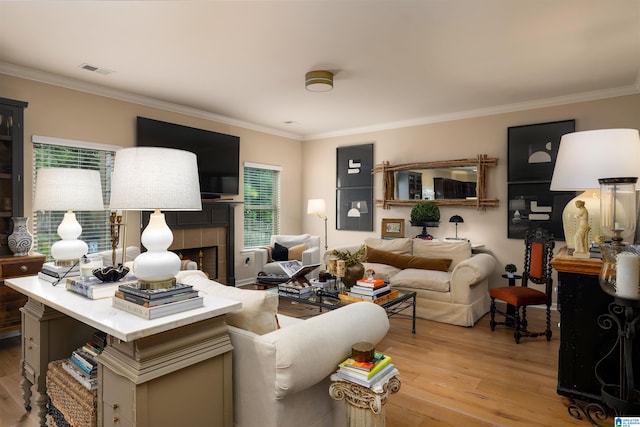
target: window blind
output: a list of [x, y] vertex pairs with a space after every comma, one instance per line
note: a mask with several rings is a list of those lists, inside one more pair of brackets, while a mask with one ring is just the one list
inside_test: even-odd
[[[73, 168], [79, 168], [99, 171], [101, 178], [103, 201], [107, 207], [110, 199], [111, 177], [115, 152], [120, 147], [76, 141], [34, 136], [33, 174], [35, 183], [37, 176], [38, 169], [50, 167]], [[102, 211], [75, 211], [76, 217], [83, 229], [80, 238], [88, 244], [90, 253], [111, 249], [111, 239], [109, 219], [109, 209]], [[47, 256], [47, 260], [51, 260], [50, 251], [51, 244], [61, 239], [57, 233], [57, 228], [64, 216], [65, 211], [34, 211], [32, 225], [34, 237], [34, 247], [36, 251]], [[35, 193], [35, 184], [32, 189]]]
[[247, 248], [268, 245], [272, 234], [279, 234], [280, 226], [280, 167], [250, 163], [245, 163], [244, 170], [244, 247]]

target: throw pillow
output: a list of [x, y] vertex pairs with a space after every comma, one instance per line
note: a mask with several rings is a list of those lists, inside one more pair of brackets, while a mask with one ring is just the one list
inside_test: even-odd
[[378, 263], [391, 265], [397, 268], [404, 269], [409, 268], [434, 270], [447, 272], [452, 261], [451, 259], [437, 258], [431, 258], [417, 257], [409, 255], [397, 254], [373, 248], [367, 246], [367, 262], [372, 263]]
[[289, 252], [288, 248], [276, 242], [274, 245], [272, 252], [272, 257], [274, 261], [288, 261], [289, 259]]
[[306, 245], [307, 244], [303, 243], [289, 248], [288, 251], [288, 260], [295, 260], [302, 261], [302, 255], [303, 253], [306, 249]]

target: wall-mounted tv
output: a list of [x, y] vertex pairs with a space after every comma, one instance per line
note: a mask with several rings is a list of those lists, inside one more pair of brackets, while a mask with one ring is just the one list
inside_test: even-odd
[[137, 117], [137, 146], [154, 146], [181, 149], [195, 153], [197, 157], [202, 198], [216, 198], [226, 195], [239, 195], [239, 177], [240, 137], [160, 121], [142, 117]]

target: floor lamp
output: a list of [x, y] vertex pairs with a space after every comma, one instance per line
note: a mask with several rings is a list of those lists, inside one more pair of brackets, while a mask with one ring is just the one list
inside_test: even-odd
[[325, 253], [328, 249], [327, 234], [327, 224], [326, 203], [324, 199], [308, 199], [307, 214], [315, 214], [320, 218], [324, 220], [324, 231]]

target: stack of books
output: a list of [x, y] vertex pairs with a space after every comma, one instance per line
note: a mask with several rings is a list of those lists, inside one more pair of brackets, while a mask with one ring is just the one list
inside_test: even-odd
[[366, 387], [370, 387], [390, 372], [395, 369], [390, 356], [376, 352], [373, 360], [369, 362], [359, 362], [350, 357], [340, 363], [336, 375], [340, 378], [347, 380]]
[[97, 363], [96, 358], [103, 350], [106, 345], [106, 335], [101, 332], [96, 332], [90, 341], [89, 341], [81, 347], [73, 351], [70, 357], [62, 362], [62, 368], [81, 384], [89, 390], [95, 390], [98, 384], [97, 379]]
[[312, 286], [303, 284], [297, 282], [289, 281], [290, 282], [283, 283], [278, 285], [278, 290], [280, 294], [284, 294], [289, 295], [298, 296], [302, 297], [310, 295], [316, 288]]
[[80, 269], [79, 264], [74, 265], [76, 266], [68, 267], [57, 266], [52, 262], [48, 262], [43, 264], [41, 270], [38, 274], [38, 277], [51, 283], [58, 283], [66, 278], [80, 275]]
[[354, 286], [352, 286], [348, 293], [349, 296], [373, 301], [390, 293], [391, 289], [389, 284], [380, 279], [375, 279], [372, 281], [362, 280], [358, 280]]
[[204, 306], [203, 297], [199, 295], [197, 291], [193, 289], [191, 285], [186, 285], [178, 283], [171, 287], [156, 289], [142, 289], [138, 282], [127, 284], [120, 284], [115, 292], [113, 300], [113, 306], [122, 310], [146, 319], [154, 319], [160, 317], [185, 311]]
[[128, 284], [137, 283], [137, 279], [133, 274], [129, 274], [116, 282], [104, 282], [94, 276], [86, 277], [71, 277], [66, 280], [66, 289], [80, 295], [93, 300], [98, 299], [112, 297], [120, 284]]

